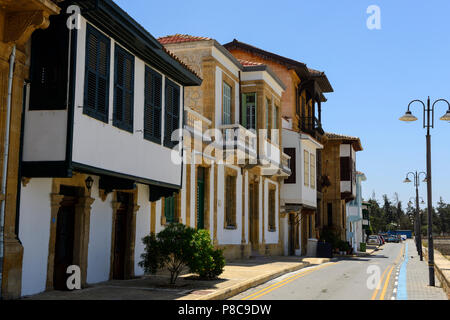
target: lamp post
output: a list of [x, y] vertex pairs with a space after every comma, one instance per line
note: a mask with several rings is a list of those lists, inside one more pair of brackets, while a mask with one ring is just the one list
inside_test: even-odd
[[448, 106], [448, 110], [445, 115], [439, 119], [443, 121], [450, 121], [450, 103], [444, 99], [437, 99], [431, 106], [430, 96], [427, 100], [427, 105], [420, 100], [414, 100], [409, 103], [408, 108], [404, 116], [401, 117], [400, 120], [409, 122], [418, 120], [418, 118], [411, 114], [410, 108], [413, 103], [418, 102], [422, 104], [424, 116], [423, 123], [423, 128], [427, 128], [426, 143], [427, 173], [427, 185], [428, 215], [428, 249], [429, 282], [430, 286], [435, 286], [434, 265], [434, 251], [432, 229], [432, 186], [431, 163], [431, 140], [430, 129], [434, 127], [434, 108], [437, 102], [445, 102]]
[[[414, 222], [415, 232], [415, 239], [417, 251], [420, 257], [420, 261], [423, 261], [422, 245], [421, 232], [421, 223], [419, 203], [419, 196], [420, 176], [423, 174], [425, 177], [423, 182], [427, 182], [426, 172], [420, 172], [414, 171], [416, 172], [408, 172], [404, 181], [404, 183], [410, 183], [412, 182], [409, 178], [410, 175], [412, 175], [414, 179], [414, 184], [416, 191], [416, 195], [415, 199], [416, 205], [416, 210]], [[410, 201], [411, 204], [411, 198]]]

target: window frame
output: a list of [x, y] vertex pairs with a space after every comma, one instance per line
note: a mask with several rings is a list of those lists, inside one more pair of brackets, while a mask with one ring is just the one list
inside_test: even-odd
[[284, 184], [296, 184], [296, 153], [297, 149], [295, 147], [293, 148], [286, 147], [285, 149], [284, 147], [284, 153], [290, 156], [291, 158], [289, 162], [290, 166], [291, 174], [289, 177], [284, 180]]
[[315, 189], [316, 187], [316, 156], [311, 151], [310, 156], [310, 185], [311, 189]]
[[305, 148], [304, 153], [304, 185], [305, 187], [309, 187], [310, 185], [310, 176], [309, 172], [310, 168], [309, 161], [310, 163], [310, 153]]
[[[222, 124], [226, 125], [230, 125], [233, 124], [233, 105], [232, 101], [233, 91], [233, 87], [225, 81], [223, 81], [222, 86]], [[229, 114], [227, 113], [226, 112], [226, 98], [229, 98]], [[226, 92], [225, 88], [229, 88], [229, 97], [226, 96]], [[228, 120], [225, 116], [229, 116], [229, 122], [225, 121]]]
[[236, 202], [237, 176], [233, 174], [225, 174], [225, 186], [224, 190], [225, 194], [224, 212], [225, 223], [224, 225], [225, 229], [233, 229], [231, 230], [237, 229], [237, 213], [236, 215], [237, 206]]

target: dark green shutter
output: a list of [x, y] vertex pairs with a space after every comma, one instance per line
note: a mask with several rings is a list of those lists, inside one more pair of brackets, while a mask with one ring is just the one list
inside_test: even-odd
[[241, 116], [242, 121], [241, 125], [246, 128], [248, 128], [247, 125], [248, 121], [247, 120], [247, 94], [243, 94], [242, 97], [242, 105], [241, 109], [242, 117]]
[[165, 209], [164, 207], [166, 221], [167, 223], [171, 223], [175, 222], [175, 196], [171, 196], [173, 197], [169, 197], [165, 198]]
[[124, 49], [117, 45], [115, 47], [115, 79], [114, 110], [114, 126], [132, 133], [133, 132], [134, 88], [134, 56], [125, 51]]
[[89, 23], [87, 27], [86, 46], [85, 84], [83, 113], [102, 121], [108, 123], [109, 101], [109, 89], [110, 67], [110, 40], [93, 27]]
[[161, 121], [162, 93], [162, 76], [158, 73], [152, 70], [148, 67], [146, 67], [145, 78], [145, 99], [144, 122], [144, 138], [159, 144], [161, 143]]
[[178, 85], [169, 80], [166, 80], [165, 97], [165, 131], [164, 146], [172, 148], [177, 142], [172, 140], [172, 134], [175, 130], [179, 129], [179, 115], [180, 107], [179, 109], [180, 97], [180, 89]]

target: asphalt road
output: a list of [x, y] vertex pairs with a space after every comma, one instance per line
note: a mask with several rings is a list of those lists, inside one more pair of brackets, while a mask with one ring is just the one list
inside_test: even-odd
[[404, 244], [387, 243], [371, 255], [364, 257], [345, 258], [318, 266], [314, 266], [302, 269], [296, 272], [287, 274], [257, 287], [248, 290], [230, 299], [233, 300], [388, 300], [392, 298], [397, 266], [403, 261]]

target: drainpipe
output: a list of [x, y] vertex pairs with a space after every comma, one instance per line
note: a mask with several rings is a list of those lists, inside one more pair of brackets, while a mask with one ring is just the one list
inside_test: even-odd
[[4, 221], [5, 213], [6, 191], [8, 160], [9, 145], [11, 104], [12, 98], [12, 87], [13, 81], [14, 67], [16, 55], [16, 47], [14, 44], [10, 58], [9, 72], [8, 81], [8, 88], [6, 110], [6, 116], [5, 135], [4, 144], [3, 165], [2, 174], [1, 189], [1, 193], [5, 198], [1, 201], [0, 212], [0, 279], [0, 299], [2, 295], [1, 287], [2, 283], [3, 260], [4, 256]]

